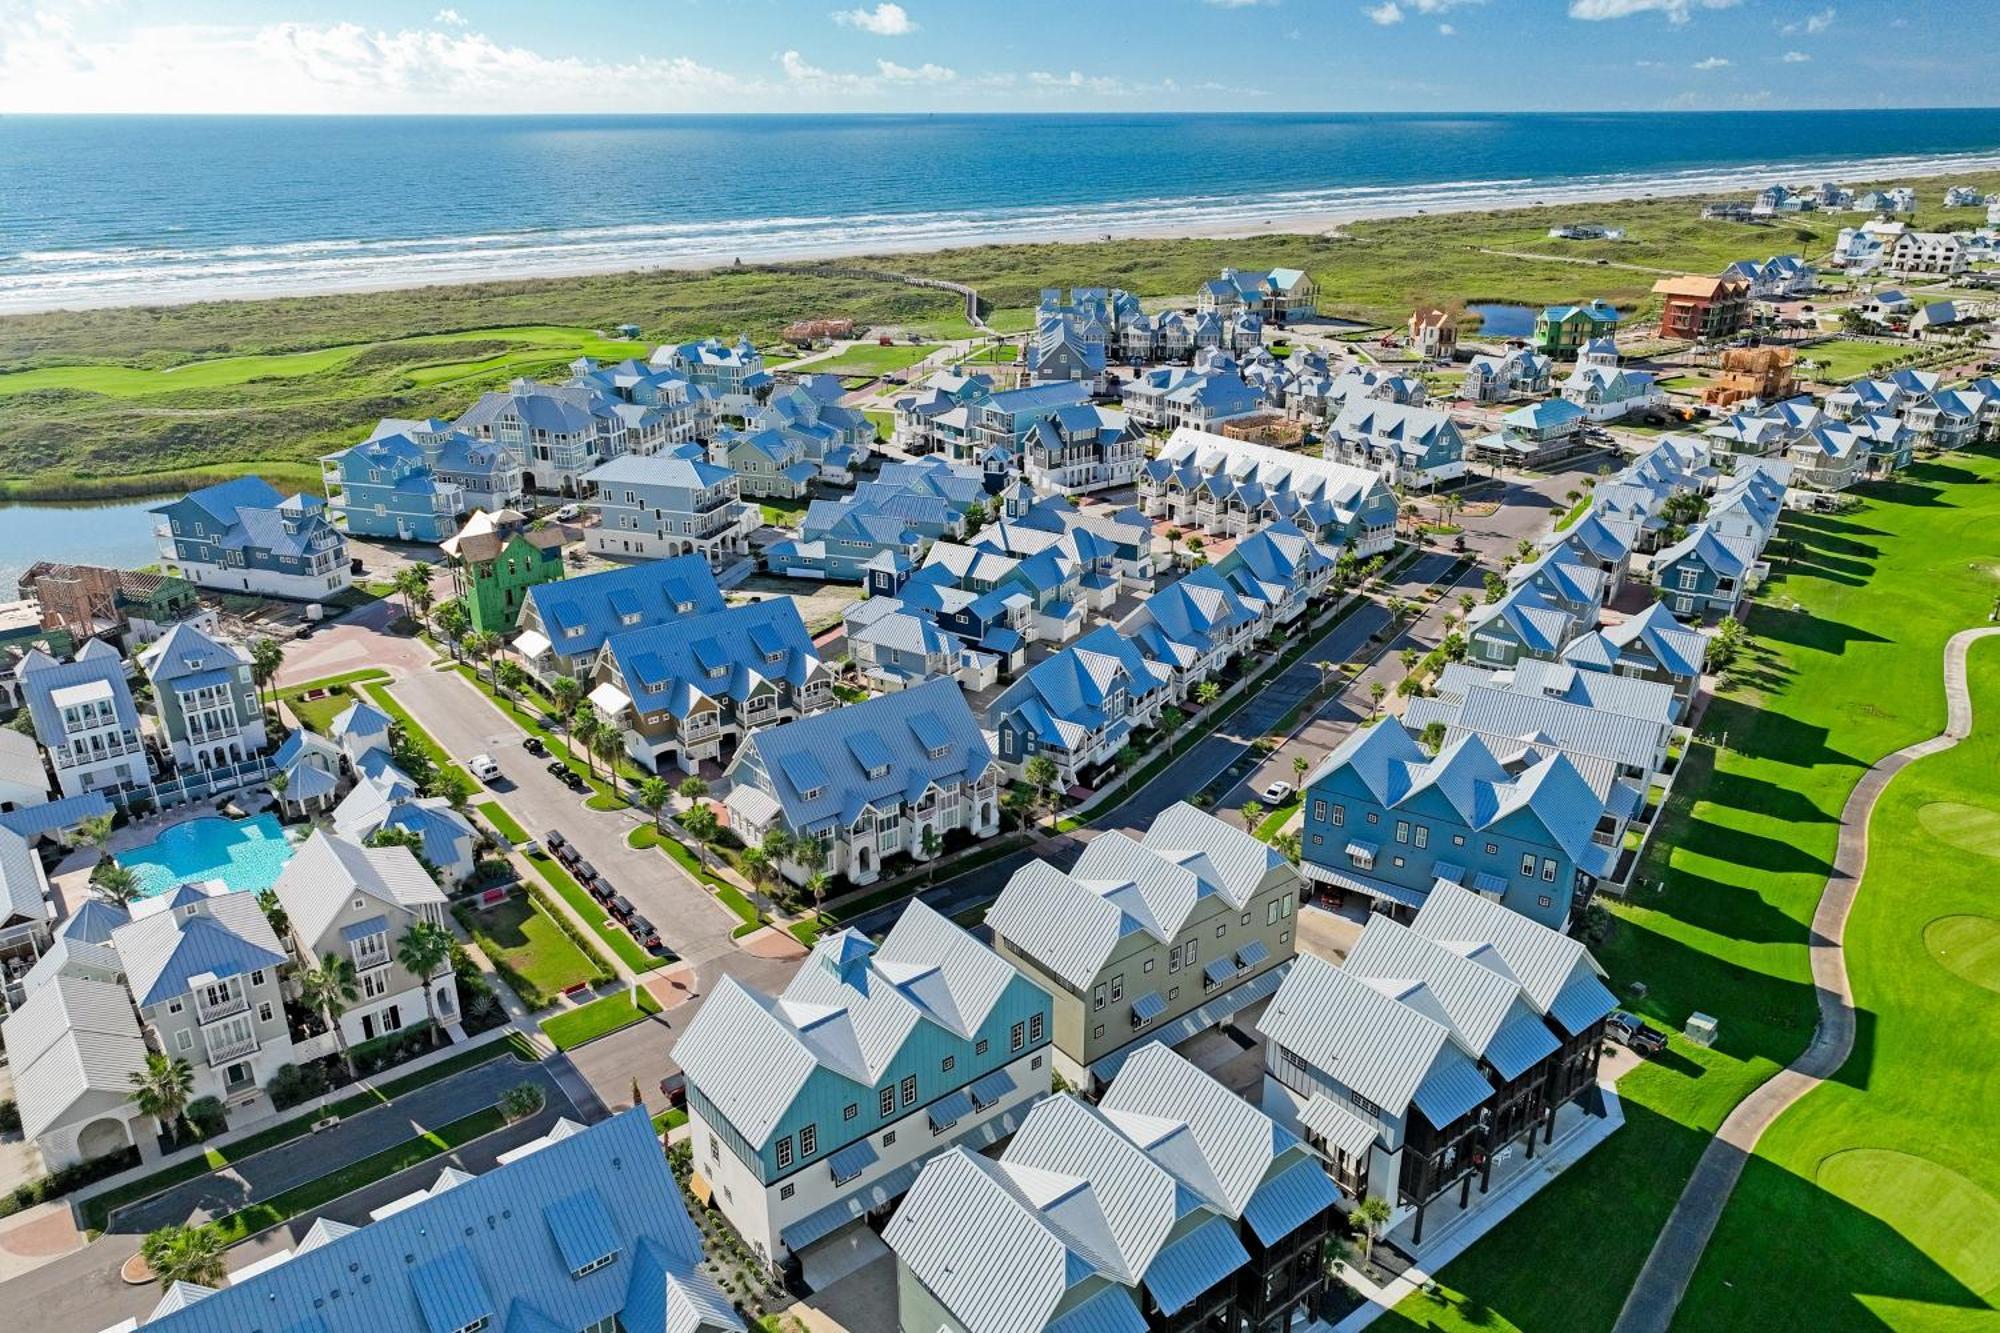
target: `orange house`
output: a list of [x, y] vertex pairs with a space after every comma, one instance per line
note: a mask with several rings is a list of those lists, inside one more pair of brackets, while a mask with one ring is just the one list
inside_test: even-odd
[[1732, 335], [1747, 324], [1750, 308], [1750, 283], [1743, 278], [1686, 275], [1658, 280], [1652, 290], [1663, 298], [1661, 333], [1663, 337], [1705, 341], [1715, 341]]

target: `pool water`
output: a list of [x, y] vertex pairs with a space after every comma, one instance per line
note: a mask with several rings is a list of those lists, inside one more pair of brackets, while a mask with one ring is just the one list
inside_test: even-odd
[[205, 816], [168, 828], [151, 842], [114, 857], [118, 864], [136, 873], [141, 898], [154, 896], [189, 882], [222, 879], [230, 890], [257, 891], [272, 885], [294, 852], [278, 819], [267, 813], [243, 821]]

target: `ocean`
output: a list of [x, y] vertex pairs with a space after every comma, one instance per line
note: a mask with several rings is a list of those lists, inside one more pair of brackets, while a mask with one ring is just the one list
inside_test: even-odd
[[1772, 180], [1885, 178], [2000, 165], [2000, 109], [1652, 114], [1519, 114], [368, 117], [0, 117], [0, 311], [238, 297], [848, 253], [927, 249], [992, 240], [1213, 233], [1268, 224], [1571, 199], [1727, 190], [1748, 194]]

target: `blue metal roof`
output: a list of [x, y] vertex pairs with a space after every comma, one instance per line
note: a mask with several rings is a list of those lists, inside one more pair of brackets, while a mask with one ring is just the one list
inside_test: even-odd
[[1166, 1009], [1166, 1003], [1157, 991], [1150, 991], [1134, 999], [1133, 1005], [1133, 1017], [1142, 1022], [1150, 1022]]
[[411, 1276], [414, 1293], [431, 1333], [451, 1333], [489, 1321], [498, 1313], [471, 1255], [465, 1249], [455, 1247], [412, 1269]]
[[1268, 959], [1270, 951], [1263, 941], [1254, 939], [1237, 951], [1236, 960], [1240, 968], [1246, 970], [1256, 967]]
[[1070, 1310], [1052, 1319], [1046, 1327], [1045, 1333], [1146, 1333], [1147, 1324], [1128, 1290], [1121, 1286], [1111, 1285], [1105, 1287]]
[[850, 733], [845, 739], [848, 750], [858, 764], [865, 770], [870, 771], [888, 767], [893, 761], [893, 756], [880, 736], [871, 730], [864, 729]]
[[1243, 1216], [1261, 1242], [1268, 1247], [1336, 1203], [1339, 1194], [1316, 1157], [1303, 1157], [1261, 1184], [1246, 1205]]
[[587, 1188], [544, 1206], [543, 1212], [563, 1259], [573, 1273], [619, 1252], [622, 1247], [605, 1204], [594, 1188]]
[[376, 934], [386, 932], [388, 925], [386, 915], [377, 915], [344, 927], [341, 932], [343, 941], [349, 943]]
[[70, 828], [89, 818], [112, 813], [110, 803], [101, 792], [89, 792], [78, 796], [66, 797], [21, 809], [0, 813], [0, 826], [32, 841], [40, 835]]
[[1203, 973], [1206, 980], [1212, 983], [1219, 984], [1235, 975], [1238, 969], [1234, 961], [1226, 956], [1210, 960], [1204, 967]]
[[1487, 1045], [1483, 1055], [1504, 1080], [1512, 1080], [1559, 1049], [1559, 1043], [1539, 1016], [1525, 1011], [1502, 1024]]
[[1170, 1315], [1184, 1308], [1197, 1297], [1250, 1261], [1231, 1220], [1215, 1215], [1163, 1247], [1146, 1270], [1143, 1284], [1163, 1313]]

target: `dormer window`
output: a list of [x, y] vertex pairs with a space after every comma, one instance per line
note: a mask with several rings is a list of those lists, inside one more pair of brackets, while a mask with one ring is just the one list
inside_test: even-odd
[[639, 612], [632, 612], [620, 616], [620, 623], [627, 626], [637, 625], [642, 618]]
[[890, 768], [886, 765], [880, 765], [867, 770], [866, 775], [869, 780], [878, 780], [887, 776]]
[[617, 1252], [614, 1250], [588, 1262], [581, 1267], [572, 1270], [572, 1278], [579, 1279], [588, 1274], [608, 1266], [617, 1259]]

